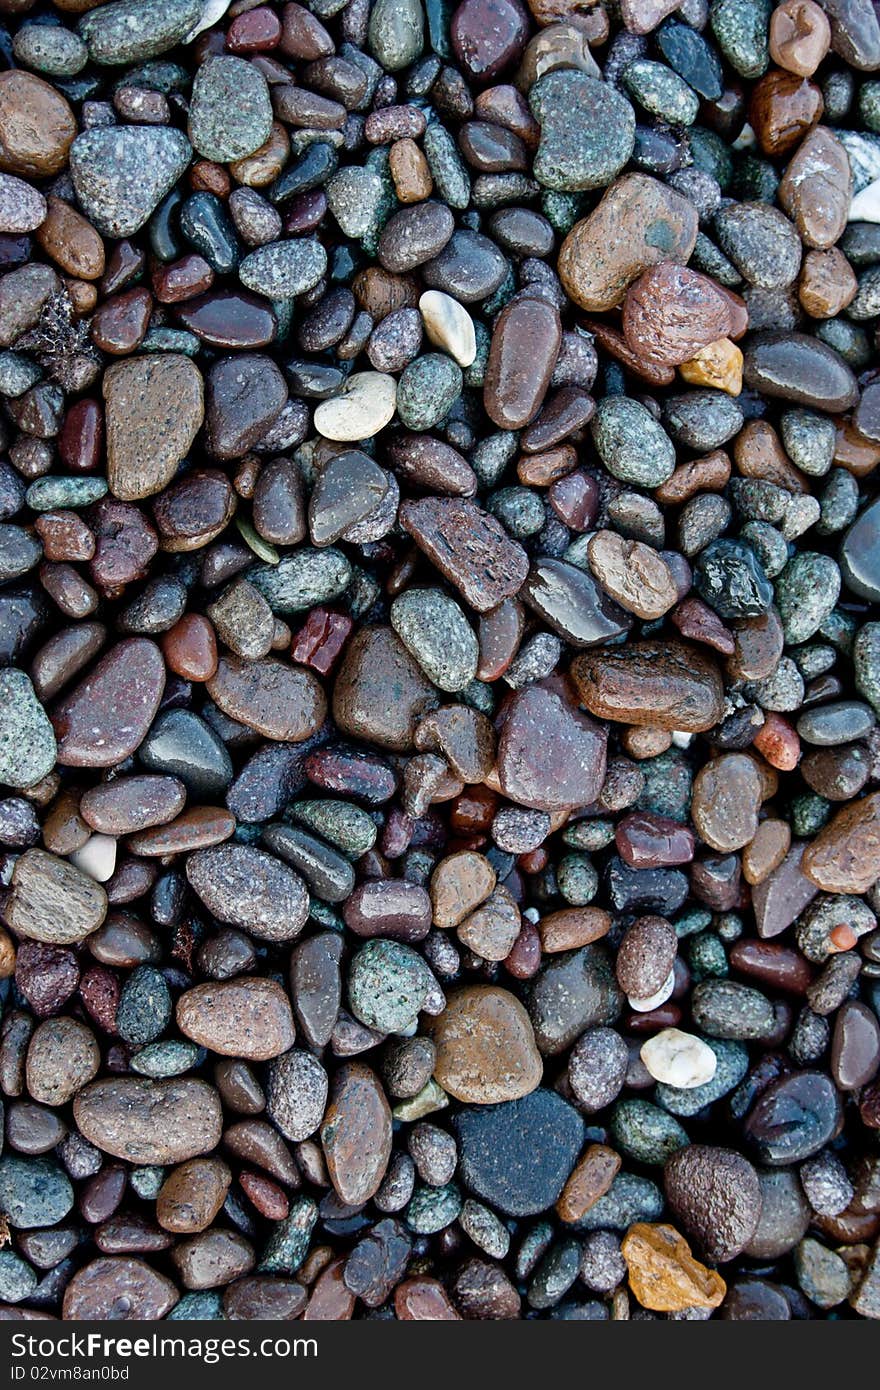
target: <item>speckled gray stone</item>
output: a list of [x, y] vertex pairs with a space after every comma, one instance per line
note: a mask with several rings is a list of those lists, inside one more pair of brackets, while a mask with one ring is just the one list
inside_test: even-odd
[[155, 208], [187, 169], [192, 153], [189, 142], [182, 132], [169, 127], [129, 125], [93, 128], [80, 134], [70, 148], [70, 170], [77, 197], [88, 218], [102, 234], [118, 238], [133, 235], [146, 223]]
[[458, 692], [475, 677], [479, 655], [477, 638], [459, 605], [440, 589], [406, 589], [392, 602], [390, 613], [391, 625], [432, 682], [444, 691]]

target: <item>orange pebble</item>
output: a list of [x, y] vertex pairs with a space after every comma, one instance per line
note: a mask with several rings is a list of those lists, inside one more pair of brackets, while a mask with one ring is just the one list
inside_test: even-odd
[[848, 924], [842, 923], [835, 926], [830, 933], [830, 942], [836, 952], [843, 952], [851, 950], [856, 946], [858, 939], [857, 935]]
[[780, 771], [791, 771], [797, 766], [800, 756], [800, 740], [796, 731], [785, 719], [773, 712], [767, 712], [764, 724], [755, 739], [753, 745], [762, 755], [770, 765]]
[[170, 670], [186, 680], [202, 682], [209, 680], [216, 672], [218, 659], [216, 638], [212, 623], [202, 615], [187, 613], [164, 635], [161, 645], [166, 662]]

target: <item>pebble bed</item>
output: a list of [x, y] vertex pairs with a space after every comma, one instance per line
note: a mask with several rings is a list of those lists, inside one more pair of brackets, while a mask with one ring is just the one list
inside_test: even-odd
[[880, 22], [870, 0], [326, 0], [0, 0], [0, 1096], [0, 1316], [4, 1319], [859, 1319], [880, 1317], [880, 438]]

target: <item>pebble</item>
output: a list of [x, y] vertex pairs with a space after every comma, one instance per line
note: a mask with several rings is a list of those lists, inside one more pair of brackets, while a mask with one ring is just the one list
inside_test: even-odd
[[351, 737], [365, 740], [394, 751], [404, 751], [411, 748], [417, 719], [437, 704], [434, 688], [390, 627], [364, 628], [349, 644], [337, 673], [333, 697], [333, 717], [339, 728]]
[[820, 1150], [839, 1131], [842, 1121], [841, 1100], [832, 1082], [825, 1074], [805, 1071], [772, 1082], [762, 1093], [746, 1118], [745, 1135], [763, 1164], [772, 1167], [783, 1166], [809, 1158]]
[[200, 370], [187, 358], [173, 353], [163, 356], [134, 358], [113, 365], [105, 375], [103, 386], [106, 409], [108, 480], [113, 495], [123, 500], [133, 500], [157, 493], [169, 483], [194, 440], [204, 418], [203, 385]]
[[665, 1028], [641, 1046], [640, 1055], [644, 1065], [655, 1080], [678, 1089], [691, 1089], [711, 1083], [717, 1068], [717, 1059], [711, 1048], [698, 1037], [675, 1028]]
[[392, 602], [390, 613], [392, 627], [419, 664], [430, 681], [444, 691], [454, 692], [464, 689], [476, 675], [479, 654], [477, 638], [457, 603], [437, 589], [409, 589]]
[[591, 427], [594, 444], [606, 468], [618, 481], [642, 487], [656, 487], [668, 481], [675, 469], [675, 451], [671, 439], [641, 402], [622, 396], [605, 398], [599, 403]]
[[240, 57], [225, 54], [211, 57], [199, 68], [193, 87], [188, 120], [188, 135], [193, 148], [206, 159], [222, 163], [238, 160], [252, 154], [269, 139], [272, 122], [272, 108], [266, 79], [253, 64]]
[[472, 318], [458, 301], [439, 290], [427, 290], [419, 298], [419, 309], [429, 341], [446, 352], [463, 368], [471, 366], [477, 355], [476, 335]]
[[701, 732], [718, 722], [722, 713], [722, 688], [719, 674], [714, 664], [695, 649], [671, 642], [661, 645], [643, 641], [614, 650], [581, 653], [574, 660], [571, 673], [580, 698], [593, 715], [636, 725]]
[[359, 1062], [349, 1062], [337, 1071], [321, 1131], [321, 1142], [329, 1177], [340, 1200], [350, 1206], [361, 1206], [377, 1191], [387, 1168], [391, 1150], [391, 1114], [379, 1080], [369, 1067]]
[[30, 848], [17, 859], [12, 873], [11, 892], [4, 907], [4, 920], [19, 936], [53, 945], [65, 945], [81, 941], [101, 926], [107, 911], [107, 898], [103, 889], [89, 876], [65, 861], [39, 848]]
[[[554, 1093], [539, 1088], [523, 1098], [481, 1109], [464, 1109], [455, 1117], [454, 1127], [459, 1144], [462, 1179], [467, 1188], [492, 1206], [506, 1214], [516, 1216], [533, 1215], [548, 1209], [557, 1201], [582, 1145], [583, 1123], [575, 1110]], [[529, 1162], [523, 1162], [523, 1142], [527, 1137]]]
[[131, 755], [142, 743], [157, 711], [165, 685], [165, 667], [158, 647], [147, 638], [130, 638], [120, 642], [106, 654], [88, 676], [55, 707], [53, 719], [58, 745], [57, 759], [63, 765], [77, 767], [108, 767]]
[[92, 224], [105, 236], [128, 237], [139, 231], [185, 170], [191, 157], [191, 146], [182, 132], [164, 127], [131, 125], [93, 128], [78, 135], [70, 150], [70, 171], [77, 197]]
[[621, 1245], [621, 1252], [626, 1263], [629, 1283], [634, 1296], [641, 1306], [659, 1312], [678, 1312], [693, 1308], [715, 1308], [723, 1301], [727, 1287], [721, 1276], [695, 1260], [687, 1243], [674, 1227], [662, 1224], [654, 1225], [638, 1222], [630, 1227]]
[[529, 94], [530, 107], [541, 128], [541, 139], [534, 161], [534, 175], [545, 188], [562, 192], [573, 192], [606, 187], [629, 160], [635, 143], [635, 115], [629, 101], [612, 88], [581, 72], [567, 69], [548, 73], [536, 82]]
[[877, 818], [880, 807], [880, 796], [872, 793], [860, 800], [849, 803], [836, 814], [804, 852], [802, 863], [805, 876], [819, 888], [832, 893], [865, 893], [880, 874], [880, 840], [877, 835]]
[[537, 299], [527, 297], [513, 300], [501, 312], [494, 328], [486, 370], [483, 395], [486, 412], [494, 423], [505, 429], [519, 429], [530, 422], [538, 412], [548, 388], [561, 343], [561, 324], [556, 308]]
[[464, 1102], [493, 1105], [519, 1099], [535, 1090], [542, 1078], [543, 1068], [527, 1013], [517, 999], [506, 990], [474, 985], [452, 994], [442, 1015], [431, 1023], [430, 1033], [437, 1050], [434, 1074], [445, 1091]]
[[308, 912], [308, 894], [299, 875], [275, 858], [250, 845], [228, 844], [200, 850], [190, 856], [186, 864], [187, 880], [216, 919], [242, 929], [262, 940], [285, 941], [295, 937], [305, 923]]
[[176, 1007], [176, 1022], [186, 1037], [214, 1052], [263, 1062], [286, 1051], [293, 1044], [295, 1031], [290, 1005], [285, 994], [274, 981], [261, 979], [229, 981], [199, 985], [181, 995]]
[[24, 789], [31, 787], [52, 771], [56, 756], [55, 734], [43, 707], [36, 696], [31, 682], [24, 672], [12, 669], [0, 673], [0, 781], [13, 788]]
[[356, 372], [347, 378], [343, 394], [321, 402], [315, 410], [314, 419], [315, 428], [326, 438], [338, 441], [358, 441], [372, 438], [390, 422], [396, 410], [397, 384], [391, 375], [379, 372]]
[[219, 1100], [215, 1091], [203, 1081], [194, 1079], [153, 1080], [135, 1077], [118, 1077], [95, 1081], [80, 1091], [74, 1099], [74, 1115], [81, 1134], [105, 1153], [140, 1164], [167, 1164], [178, 1163], [212, 1150], [220, 1140], [221, 1116]]

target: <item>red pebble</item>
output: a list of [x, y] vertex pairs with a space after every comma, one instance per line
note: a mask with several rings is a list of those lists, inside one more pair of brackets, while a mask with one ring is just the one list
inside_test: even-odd
[[326, 676], [330, 672], [351, 632], [353, 624], [349, 617], [319, 607], [311, 610], [305, 623], [293, 639], [291, 654], [293, 660], [306, 665]]

